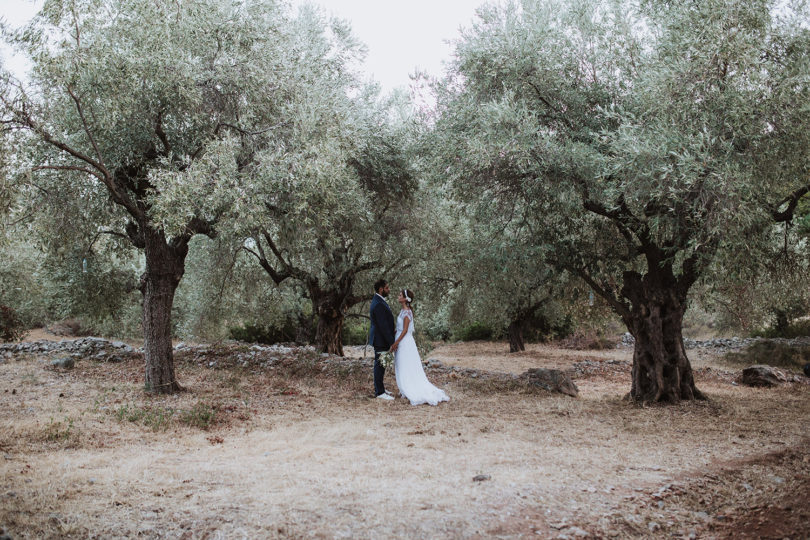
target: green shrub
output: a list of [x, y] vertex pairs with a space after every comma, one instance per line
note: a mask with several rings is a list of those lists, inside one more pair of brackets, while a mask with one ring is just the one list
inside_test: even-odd
[[281, 327], [273, 325], [262, 326], [248, 323], [241, 326], [233, 327], [229, 329], [230, 338], [235, 340], [252, 343], [271, 344], [282, 342], [290, 342], [295, 341], [297, 329], [296, 325], [291, 322], [287, 322]]
[[461, 328], [455, 332], [454, 336], [456, 340], [461, 341], [488, 340], [492, 339], [494, 333], [493, 328], [483, 323], [475, 322], [467, 326]]
[[724, 358], [730, 363], [744, 367], [758, 364], [762, 364], [799, 371], [806, 363], [810, 362], [810, 347], [793, 347], [773, 341], [760, 341], [752, 345], [743, 351], [727, 353]]
[[452, 334], [449, 321], [450, 317], [450, 303], [444, 303], [433, 309], [419, 311], [418, 326], [419, 330], [424, 332], [427, 339], [433, 340], [446, 341], [451, 339]]
[[789, 339], [806, 336], [810, 336], [810, 320], [800, 320], [791, 324], [774, 326], [754, 333], [752, 334], [756, 337], [773, 338], [785, 338]]
[[364, 319], [360, 319], [358, 320], [347, 320], [343, 327], [342, 338], [343, 345], [348, 345], [352, 346], [359, 345], [363, 345], [367, 343], [369, 330], [369, 323]]
[[551, 320], [541, 313], [531, 319], [524, 334], [525, 340], [529, 342], [544, 342], [562, 339], [570, 336], [575, 333], [574, 323], [572, 317], [568, 314], [555, 320]]
[[17, 341], [22, 339], [26, 333], [23, 327], [23, 323], [12, 308], [4, 305], [0, 305], [0, 341]]

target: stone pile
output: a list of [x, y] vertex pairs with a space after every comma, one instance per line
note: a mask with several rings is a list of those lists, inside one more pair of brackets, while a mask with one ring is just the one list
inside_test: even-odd
[[[110, 341], [102, 338], [92, 337], [85, 337], [80, 339], [55, 341], [42, 340], [29, 342], [11, 343], [0, 344], [0, 361], [9, 360], [17, 355], [37, 355], [52, 356], [57, 355], [75, 360], [80, 359], [91, 359], [103, 362], [119, 362], [129, 355], [142, 351], [120, 341]], [[69, 362], [63, 362], [62, 367], [66, 367]]]
[[572, 367], [573, 374], [578, 377], [581, 376], [604, 375], [625, 375], [630, 373], [632, 366], [632, 362], [628, 361], [618, 360], [585, 359], [574, 363]]
[[[697, 340], [689, 338], [684, 338], [684, 345], [686, 349], [711, 349], [719, 351], [734, 351], [748, 347], [756, 343], [763, 342], [771, 342], [782, 345], [792, 347], [810, 346], [810, 337], [801, 337], [789, 339], [785, 338], [764, 338], [760, 337], [742, 338], [737, 337], [723, 338], [718, 337], [706, 340]], [[618, 347], [633, 347], [635, 342], [633, 336], [627, 331], [622, 337]]]

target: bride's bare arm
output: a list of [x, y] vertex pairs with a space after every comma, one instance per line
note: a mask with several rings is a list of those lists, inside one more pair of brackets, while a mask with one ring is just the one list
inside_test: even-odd
[[399, 338], [394, 342], [390, 349], [391, 352], [395, 352], [397, 350], [399, 343], [407, 333], [409, 326], [410, 322], [410, 318], [406, 316], [403, 322], [403, 329], [401, 333]]

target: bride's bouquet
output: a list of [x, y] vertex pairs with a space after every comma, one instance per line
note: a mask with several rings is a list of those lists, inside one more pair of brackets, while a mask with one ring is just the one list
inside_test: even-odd
[[379, 354], [379, 361], [381, 365], [384, 369], [388, 369], [394, 365], [394, 353], [390, 351], [386, 351]]

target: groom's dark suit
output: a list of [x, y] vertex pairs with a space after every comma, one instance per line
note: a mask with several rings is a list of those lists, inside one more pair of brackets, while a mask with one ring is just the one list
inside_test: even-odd
[[392, 312], [386, 301], [379, 294], [375, 294], [371, 302], [370, 311], [370, 317], [371, 323], [369, 341], [373, 347], [375, 352], [373, 374], [374, 372], [374, 379], [375, 395], [379, 395], [384, 393], [385, 389], [383, 381], [385, 370], [379, 362], [379, 353], [389, 350], [395, 339], [394, 332], [394, 320]]

